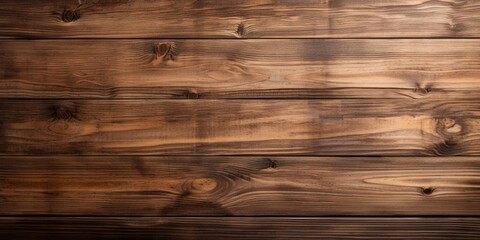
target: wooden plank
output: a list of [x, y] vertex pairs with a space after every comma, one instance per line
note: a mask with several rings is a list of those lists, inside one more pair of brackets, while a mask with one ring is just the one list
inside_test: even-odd
[[354, 239], [416, 239], [420, 240], [451, 239], [477, 239], [480, 232], [479, 218], [284, 218], [196, 218], [192, 217], [184, 218], [137, 218], [119, 217], [103, 218], [93, 217], [85, 218], [63, 217], [47, 218], [17, 217], [2, 217], [0, 221], [0, 236], [4, 239], [69, 239], [73, 240], [108, 239], [217, 239]]
[[293, 98], [387, 98], [480, 99], [480, 40], [474, 39], [452, 40], [446, 39], [364, 40], [170, 40], [149, 39], [145, 40], [0, 40], [0, 98]]
[[99, 156], [81, 157], [77, 156], [23, 157], [1, 156], [0, 161], [0, 215], [28, 215], [123, 216], [315, 216], [334, 216], [436, 215], [480, 215], [480, 161], [474, 157], [437, 157], [387, 158], [365, 157], [361, 158], [307, 157], [207, 157], [177, 157]]
[[480, 1], [459, 0], [431, 1], [423, 0], [362, 1], [352, 0], [317, 0], [295, 1], [247, 0], [240, 1], [230, 0], [220, 1], [202, 0], [169, 1], [165, 0], [149, 1], [119, 0], [52, 0], [46, 1], [26, 0], [22, 1], [12, 0], [3, 0], [0, 6], [0, 36], [7, 37], [92, 38], [207, 38], [257, 38], [268, 37], [272, 38], [283, 37], [323, 38], [330, 37], [364, 38], [379, 37], [480, 37]]
[[396, 156], [437, 155], [480, 155], [480, 101], [429, 101], [409, 99], [400, 100], [356, 100], [199, 100], [117, 100], [88, 100], [70, 101], [48, 100], [10, 100], [0, 102], [0, 153], [14, 155], [40, 155], [63, 154], [98, 155], [118, 154], [123, 155], [239, 155], [268, 154], [357, 156], [361, 155]]

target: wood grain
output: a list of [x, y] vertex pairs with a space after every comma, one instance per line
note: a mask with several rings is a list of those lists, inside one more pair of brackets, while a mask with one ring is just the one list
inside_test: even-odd
[[108, 239], [140, 239], [144, 240], [152, 239], [264, 239], [403, 239], [434, 240], [445, 239], [476, 239], [480, 233], [479, 218], [330, 218], [193, 218], [154, 218], [150, 217], [140, 218], [117, 217], [105, 218], [92, 217], [84, 218], [61, 217], [49, 218], [8, 217], [10, 218], [0, 218], [0, 236], [4, 239], [69, 239], [73, 240]]
[[165, 98], [385, 98], [473, 99], [480, 99], [480, 40], [473, 39], [453, 40], [449, 39], [369, 40], [168, 40], [151, 39], [141, 40], [0, 40], [0, 98]]
[[480, 0], [292, 0], [45, 0], [3, 0], [0, 5], [0, 239], [405, 239], [477, 239], [480, 234], [480, 10]]
[[235, 1], [196, 0], [174, 1], [160, 0], [146, 1], [124, 0], [52, 0], [46, 1], [26, 0], [22, 1], [12, 0], [3, 0], [0, 6], [0, 36], [6, 37], [93, 38], [208, 38], [258, 38], [267, 37], [271, 38], [284, 37], [292, 38], [301, 37], [305, 38], [332, 37], [354, 38], [389, 37], [480, 37], [480, 1], [454, 0], [433, 1], [427, 0], [399, 0], [385, 1], [369, 0], [365, 1], [349, 0], [318, 0], [296, 1], [251, 0]]
[[0, 160], [0, 215], [21, 215], [130, 216], [295, 216], [409, 215], [480, 215], [480, 163], [476, 157], [435, 157], [389, 158], [367, 157], [360, 158], [308, 157], [177, 157], [104, 156], [12, 157], [2, 156]]
[[103, 155], [113, 154], [128, 155], [250, 155], [257, 154], [308, 155], [367, 156], [476, 155], [480, 154], [480, 101], [424, 101], [416, 99], [392, 100], [370, 100], [206, 100], [124, 100], [120, 101], [104, 100], [81, 100], [77, 101], [39, 100], [32, 101], [10, 100], [0, 102], [0, 153], [15, 155], [43, 155], [58, 154]]

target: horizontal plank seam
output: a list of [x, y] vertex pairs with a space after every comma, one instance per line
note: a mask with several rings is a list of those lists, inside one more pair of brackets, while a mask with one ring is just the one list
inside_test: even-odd
[[405, 158], [416, 158], [420, 157], [429, 158], [436, 157], [440, 158], [467, 157], [475, 157], [480, 156], [480, 154], [458, 155], [391, 155], [312, 155], [280, 154], [215, 154], [180, 154], [176, 155], [168, 154], [152, 154], [154, 155], [146, 154], [103, 154], [93, 154], [89, 155], [81, 154], [42, 154], [30, 155], [0, 154], [0, 157], [136, 157], [202, 157], [313, 157], [324, 158], [331, 157], [340, 158], [344, 157], [353, 158], [394, 158], [398, 157]]
[[[216, 99], [204, 98], [195, 99], [181, 98], [110, 98], [112, 99], [106, 98], [4, 98], [0, 97], [0, 100], [11, 101], [17, 101], [21, 102], [28, 101], [36, 101], [59, 100], [82, 100], [91, 101], [89, 100], [96, 101], [133, 101], [137, 100], [142, 101], [146, 100], [169, 101], [210, 101]], [[236, 99], [228, 98], [219, 98], [219, 100], [226, 101], [233, 101], [244, 100], [248, 101], [253, 100], [276, 100], [274, 101], [281, 100], [287, 101], [292, 100], [310, 100], [307, 98], [247, 98], [240, 98]], [[361, 100], [365, 98], [315, 98], [312, 100], [340, 101], [338, 100]], [[395, 100], [398, 98], [384, 98], [387, 100]], [[365, 99], [370, 100], [374, 99], [378, 100], [378, 98]], [[417, 99], [420, 101], [425, 98], [421, 99]], [[462, 98], [461, 101], [466, 100]], [[471, 99], [476, 99], [475, 97]], [[450, 100], [455, 100], [454, 98]]]
[[480, 215], [243, 215], [233, 216], [231, 215], [227, 216], [217, 215], [219, 216], [205, 215], [171, 215], [165, 216], [143, 215], [71, 215], [51, 214], [53, 215], [45, 214], [24, 214], [26, 215], [18, 214], [10, 214], [8, 215], [0, 215], [0, 219], [3, 218], [23, 217], [28, 218], [383, 218], [387, 219], [398, 218], [428, 218], [432, 219], [445, 218], [465, 218], [476, 219], [480, 218]]
[[[109, 98], [24, 98], [20, 97], [16, 98], [4, 98], [0, 97], [0, 100], [7, 101], [13, 101], [17, 100], [28, 101], [39, 101], [43, 100], [48, 101], [54, 101], [58, 100], [67, 101], [69, 100], [74, 101], [89, 101], [93, 100], [102, 101], [128, 100], [132, 101], [139, 100], [143, 101], [146, 100], [160, 100], [183, 101], [190, 101], [213, 100], [269, 100], [280, 100], [284, 101], [293, 100], [341, 100], [384, 100], [405, 99], [405, 97], [391, 98], [370, 98], [366, 97], [362, 98], [326, 98], [322, 97], [294, 98], [289, 97], [279, 98], [257, 98], [239, 97], [211, 98], [201, 98], [197, 99], [183, 98], [163, 98], [159, 97], [145, 98], [125, 98], [121, 97]], [[470, 98], [467, 97], [465, 98], [462, 97], [457, 100], [467, 101], [465, 100], [473, 100], [478, 99], [474, 97]], [[456, 100], [455, 98], [451, 98], [448, 100]], [[425, 98], [418, 98], [419, 101]], [[418, 99], [416, 98], [410, 98], [413, 99]]]
[[[0, 97], [0, 101], [15, 101], [19, 102], [32, 101], [95, 101], [110, 101], [112, 102], [117, 101], [122, 102], [132, 101], [130, 102], [139, 101], [146, 101], [150, 100], [161, 101], [192, 101], [190, 102], [199, 101], [211, 101], [215, 100], [222, 101], [237, 101], [235, 102], [244, 101], [246, 102], [251, 101], [293, 101], [291, 100], [302, 101], [314, 100], [329, 101], [356, 100], [389, 100], [424, 101], [429, 99], [427, 98], [406, 98], [402, 97], [398, 98], [317, 98], [313, 97], [305, 98], [292, 98], [288, 97], [280, 98], [232, 98], [228, 97], [224, 98], [201, 98], [196, 99], [186, 98], [121, 98], [117, 97], [113, 98], [21, 98], [23, 97], [15, 98], [4, 98]], [[470, 98], [466, 97], [460, 98], [449, 98], [448, 101], [466, 101], [479, 100], [475, 97]]]
[[93, 38], [81, 37], [68, 37], [64, 38], [42, 37], [8, 37], [0, 36], [0, 41], [3, 40], [149, 40], [156, 39], [160, 40], [164, 39], [165, 40], [169, 39], [176, 40], [283, 40], [281, 39], [290, 40], [315, 40], [313, 39], [335, 40], [350, 39], [354, 40], [385, 39], [399, 40], [404, 39], [480, 39], [480, 37], [439, 37], [382, 37], [344, 37], [346, 38], [338, 37], [330, 37], [332, 38], [324, 37], [315, 37], [307, 38], [303, 37], [299, 38], [291, 37], [280, 37], [276, 38], [272, 37], [264, 38], [233, 38], [235, 37], [227, 38], [193, 38], [171, 37], [152, 37], [142, 38], [138, 37], [126, 38], [105, 38], [97, 37]]

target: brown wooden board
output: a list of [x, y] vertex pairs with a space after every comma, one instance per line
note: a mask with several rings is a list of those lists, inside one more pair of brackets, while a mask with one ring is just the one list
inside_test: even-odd
[[479, 239], [480, 230], [480, 0], [174, 0], [3, 0], [0, 4], [0, 239], [340, 239]]
[[39, 155], [62, 154], [97, 155], [119, 154], [124, 155], [254, 155], [268, 154], [279, 155], [394, 156], [441, 155], [480, 155], [480, 101], [424, 101], [416, 99], [390, 100], [356, 100], [210, 100], [124, 100], [120, 101], [102, 100], [80, 100], [76, 101], [38, 100], [33, 101], [9, 100], [0, 102], [0, 153], [16, 155]]
[[49, 218], [41, 217], [37, 218], [27, 217], [2, 217], [0, 221], [0, 236], [4, 239], [42, 239], [49, 240], [53, 238], [60, 239], [80, 240], [101, 239], [131, 239], [135, 240], [162, 239], [299, 239], [397, 239], [439, 240], [444, 239], [477, 239], [480, 232], [479, 219], [475, 218], [346, 218], [294, 218], [290, 217], [276, 218], [197, 218], [193, 217], [183, 218], [162, 218], [146, 217], [142, 218], [120, 217], [89, 217], [83, 218], [61, 217]]
[[428, 1], [424, 0], [396, 0], [388, 1], [368, 0], [364, 1], [352, 0], [316, 0], [294, 1], [250, 0], [237, 1], [233, 0], [191, 0], [179, 1], [157, 0], [50, 0], [46, 1], [28, 0], [2, 0], [0, 7], [0, 37], [98, 38], [267, 38], [331, 38], [414, 37], [480, 37], [480, 2], [463, 0]]
[[270, 40], [171, 40], [150, 39], [142, 40], [0, 40], [0, 98], [61, 98], [65, 99], [80, 98], [112, 99], [125, 98], [325, 98], [426, 98], [434, 100], [467, 99], [480, 99], [480, 40], [474, 39], [455, 40], [451, 39], [365, 40]]
[[132, 216], [354, 216], [471, 215], [480, 216], [480, 163], [477, 157], [401, 157], [389, 158], [363, 157], [359, 158], [315, 157], [173, 157], [107, 156], [9, 157], [0, 157], [0, 215], [19, 215]]

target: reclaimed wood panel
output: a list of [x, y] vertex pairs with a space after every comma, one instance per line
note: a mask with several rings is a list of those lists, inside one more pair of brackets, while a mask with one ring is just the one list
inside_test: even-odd
[[368, 1], [346, 0], [318, 0], [294, 1], [250, 0], [236, 1], [196, 0], [174, 1], [161, 0], [151, 1], [119, 0], [52, 0], [46, 1], [26, 0], [22, 1], [12, 0], [3, 0], [0, 6], [0, 37], [57, 38], [234, 38], [275, 38], [279, 37], [296, 38], [326, 38], [331, 37], [340, 38], [405, 37], [480, 37], [480, 0], [445, 0], [441, 1], [419, 0]]
[[361, 155], [391, 156], [440, 155], [480, 155], [480, 101], [433, 101], [413, 99], [395, 100], [287, 100], [199, 100], [80, 100], [76, 101], [44, 100], [10, 100], [0, 102], [0, 153], [15, 155], [39, 155], [62, 154], [97, 155], [119, 154], [124, 155], [251, 155], [255, 154], [326, 155], [348, 156]]
[[290, 217], [274, 218], [197, 218], [193, 217], [183, 218], [174, 217], [164, 218], [143, 217], [139, 218], [117, 217], [103, 218], [95, 217], [82, 218], [76, 217], [35, 218], [27, 217], [5, 217], [0, 219], [0, 236], [4, 239], [68, 239], [72, 240], [109, 239], [140, 239], [144, 240], [153, 239], [286, 239], [391, 239], [408, 239], [429, 240], [452, 239], [476, 239], [480, 233], [479, 218], [294, 218]]
[[480, 230], [480, 0], [307, 0], [303, 1], [281, 0], [44, 0], [3, 0], [0, 6], [0, 239], [382, 239], [478, 239]]
[[234, 157], [219, 156], [187, 157], [96, 156], [84, 157], [79, 156], [17, 157], [1, 156], [0, 161], [0, 214], [11, 215], [146, 216], [273, 216], [376, 215], [380, 216], [403, 215], [480, 215], [480, 162], [477, 157], [398, 157], [394, 158], [364, 157], [360, 158], [350, 157]]
[[480, 99], [480, 40], [474, 39], [453, 40], [449, 39], [364, 40], [170, 40], [149, 39], [143, 40], [0, 40], [0, 98], [176, 98], [385, 98]]

